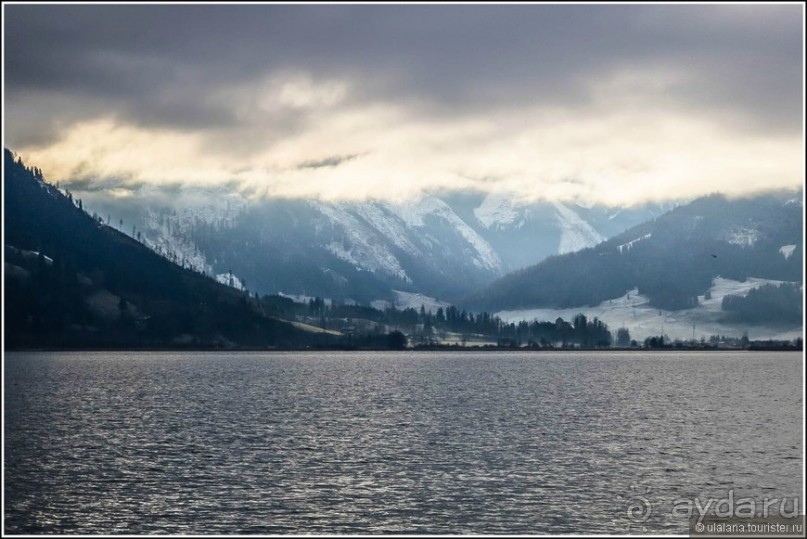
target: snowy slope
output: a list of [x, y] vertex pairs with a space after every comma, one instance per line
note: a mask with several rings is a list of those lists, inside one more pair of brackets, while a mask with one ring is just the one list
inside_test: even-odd
[[513, 225], [518, 229], [525, 224], [521, 212], [517, 211], [515, 203], [512, 196], [508, 196], [500, 193], [488, 194], [479, 206], [473, 210], [474, 215], [485, 228], [502, 228]]
[[[349, 263], [362, 270], [384, 273], [411, 283], [404, 261], [393, 251], [393, 247], [436, 268], [456, 266], [457, 260], [448, 265], [438, 256], [444, 251], [463, 252], [466, 256], [462, 264], [470, 263], [479, 270], [496, 275], [501, 269], [502, 263], [494, 249], [447, 205], [437, 197], [426, 197], [419, 200], [398, 204], [379, 202], [336, 203], [310, 202], [309, 204], [328, 219], [336, 228], [335, 236], [328, 239], [325, 248], [339, 259]], [[446, 245], [449, 241], [454, 241], [454, 245]]]
[[617, 250], [621, 253], [630, 249], [638, 242], [645, 239], [652, 237], [652, 233], [648, 233], [640, 237], [625, 243], [621, 244], [617, 246]]
[[[365, 222], [361, 221], [341, 204], [333, 205], [312, 201], [311, 206], [330, 219], [333, 224], [338, 224], [343, 234], [341, 238], [333, 240], [324, 247], [337, 257], [359, 268], [374, 272], [382, 272], [408, 282], [412, 282], [396, 257], [383, 242], [377, 240], [375, 230]], [[364, 208], [364, 214], [373, 216], [373, 212]], [[391, 230], [393, 225], [389, 224], [386, 230]]]
[[193, 215], [192, 211], [188, 209], [182, 209], [175, 215], [159, 213], [149, 209], [146, 213], [145, 221], [142, 227], [142, 241], [153, 250], [170, 258], [179, 264], [204, 273], [210, 273], [212, 269], [206, 258], [195, 245], [188, 234]]
[[[400, 220], [396, 218], [397, 216], [382, 205], [376, 203], [366, 202], [361, 202], [353, 205], [352, 209], [359, 216], [367, 222], [374, 230], [378, 232], [395, 245], [407, 253], [414, 255], [419, 255], [419, 248], [408, 238], [408, 232], [404, 223]], [[349, 211], [350, 207], [346, 204], [342, 204], [343, 211]]]
[[[180, 265], [213, 276], [219, 282], [240, 289], [244, 289], [242, 282], [236, 275], [230, 275], [230, 268], [215, 268], [194, 242], [191, 231], [200, 223], [216, 223], [220, 226], [231, 226], [237, 218], [238, 214], [247, 202], [238, 195], [223, 194], [219, 197], [185, 199], [182, 204], [170, 209], [164, 208], [157, 210], [147, 207], [144, 211], [138, 229], [141, 241], [153, 250]], [[120, 231], [136, 237], [134, 229], [123, 226]], [[113, 220], [112, 225], [120, 225]]]
[[752, 228], [740, 228], [729, 231], [726, 235], [725, 238], [727, 242], [734, 245], [749, 246], [754, 246], [760, 237], [760, 232]]
[[449, 228], [455, 230], [472, 248], [471, 259], [474, 265], [481, 269], [498, 272], [502, 269], [502, 262], [499, 256], [490, 244], [463, 220], [444, 202], [437, 197], [429, 196], [413, 202], [387, 206], [393, 211], [411, 228], [426, 229], [428, 225], [427, 216], [444, 222]]
[[557, 212], [557, 217], [561, 230], [561, 234], [558, 253], [563, 254], [576, 251], [593, 246], [605, 240], [592, 226], [585, 221], [576, 213], [563, 204], [554, 201], [553, 205]]
[[235, 288], [239, 290], [244, 290], [244, 286], [240, 279], [231, 273], [220, 273], [215, 276], [216, 281], [222, 284]]
[[790, 245], [785, 245], [781, 247], [780, 246], [779, 252], [783, 255], [785, 259], [789, 259], [789, 258], [793, 253], [797, 246], [798, 245], [792, 244]]

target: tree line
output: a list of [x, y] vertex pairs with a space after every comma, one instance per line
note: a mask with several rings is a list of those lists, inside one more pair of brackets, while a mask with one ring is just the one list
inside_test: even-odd
[[278, 317], [303, 319], [325, 327], [335, 319], [364, 320], [391, 327], [403, 329], [421, 343], [436, 343], [444, 340], [448, 333], [459, 334], [463, 338], [482, 337], [503, 346], [578, 347], [595, 348], [615, 346], [631, 346], [630, 332], [625, 328], [620, 328], [613, 334], [607, 324], [595, 317], [589, 318], [583, 314], [577, 314], [569, 322], [560, 317], [553, 321], [532, 321], [506, 322], [499, 317], [486, 311], [475, 313], [451, 305], [427, 310], [423, 304], [419, 309], [409, 307], [400, 309], [393, 305], [380, 309], [370, 306], [340, 303], [336, 301], [327, 301], [320, 297], [311, 298], [306, 302], [296, 302], [291, 298], [278, 295], [265, 295], [259, 300], [264, 311]]

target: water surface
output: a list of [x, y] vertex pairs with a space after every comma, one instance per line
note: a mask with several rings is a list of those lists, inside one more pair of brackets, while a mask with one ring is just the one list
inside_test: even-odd
[[[674, 500], [728, 496], [793, 497], [802, 492], [802, 355], [795, 353], [410, 353], [59, 353], [10, 353], [5, 355], [5, 532], [10, 533], [485, 533], [508, 534], [657, 532], [686, 534], [686, 522], [670, 514]], [[625, 507], [639, 499], [652, 504], [646, 518], [629, 520]]]

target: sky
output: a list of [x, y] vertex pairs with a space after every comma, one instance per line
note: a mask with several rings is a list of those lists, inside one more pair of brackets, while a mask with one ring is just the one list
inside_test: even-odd
[[249, 197], [303, 197], [324, 199], [404, 199], [435, 190], [456, 189], [512, 194], [525, 200], [571, 200], [616, 205], [685, 198], [716, 192], [738, 195], [765, 189], [800, 187], [804, 182], [803, 4], [631, 5], [579, 4], [441, 5], [4, 5], [4, 10], [4, 144], [54, 182], [115, 197], [135, 196], [144, 189], [225, 188]]

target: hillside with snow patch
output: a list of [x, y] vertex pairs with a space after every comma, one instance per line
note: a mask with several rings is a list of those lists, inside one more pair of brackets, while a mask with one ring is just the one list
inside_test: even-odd
[[468, 308], [501, 311], [544, 309], [570, 309], [587, 307], [620, 297], [634, 289], [647, 299], [649, 305], [662, 311], [683, 311], [697, 307], [717, 276], [745, 283], [749, 278], [776, 281], [801, 282], [803, 278], [803, 227], [801, 207], [786, 200], [789, 192], [738, 199], [727, 199], [718, 195], [698, 199], [592, 247], [564, 255], [552, 257], [532, 267], [509, 274], [478, 293], [470, 294], [462, 303]]
[[778, 285], [784, 281], [750, 278], [744, 282], [717, 277], [706, 294], [699, 296], [698, 307], [674, 311], [659, 309], [651, 305], [647, 296], [641, 295], [635, 287], [621, 296], [604, 301], [595, 306], [588, 306], [560, 309], [543, 308], [499, 311], [496, 315], [508, 322], [517, 322], [523, 320], [555, 321], [558, 317], [570, 322], [577, 313], [582, 313], [590, 319], [595, 317], [604, 322], [613, 330], [623, 327], [629, 329], [632, 338], [641, 342], [647, 337], [664, 335], [670, 338], [683, 340], [709, 338], [712, 334], [739, 338], [746, 334], [752, 339], [790, 340], [803, 335], [803, 327], [799, 324], [787, 327], [775, 324], [767, 325], [738, 324], [726, 321], [726, 314], [721, 308], [722, 299], [728, 295], [745, 297], [753, 289], [768, 284]]

